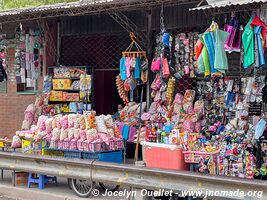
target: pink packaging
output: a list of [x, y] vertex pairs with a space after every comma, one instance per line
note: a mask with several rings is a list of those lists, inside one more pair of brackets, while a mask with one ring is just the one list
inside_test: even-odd
[[77, 150], [77, 140], [73, 139], [70, 141], [70, 144], [69, 149], [72, 150]]
[[193, 133], [195, 129], [195, 123], [191, 121], [187, 120], [185, 120], [183, 124], [184, 129], [185, 131], [189, 131], [189, 132]]

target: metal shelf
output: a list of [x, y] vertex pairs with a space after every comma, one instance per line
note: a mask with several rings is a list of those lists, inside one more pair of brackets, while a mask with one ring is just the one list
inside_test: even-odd
[[80, 78], [72, 77], [69, 78], [65, 77], [63, 78], [51, 78], [54, 79], [61, 79], [74, 80], [80, 80]]
[[79, 92], [82, 90], [72, 89], [52, 89], [55, 91], [60, 91], [73, 92]]
[[92, 102], [88, 101], [89, 102], [83, 101], [49, 101], [50, 104], [56, 104], [69, 103], [75, 102], [80, 103], [89, 103], [89, 104]]
[[[53, 69], [58, 68], [79, 69], [83, 70], [87, 73], [85, 74], [91, 75], [91, 85], [90, 100], [88, 101], [49, 101], [49, 104], [58, 104], [74, 102], [81, 102], [87, 104], [91, 104], [92, 109], [94, 109], [94, 70], [95, 66], [93, 65], [89, 66], [49, 66], [48, 69], [48, 73], [53, 77], [54, 73], [53, 74]], [[61, 79], [76, 80], [80, 80], [80, 76], [79, 78], [73, 77], [63, 77], [65, 78], [52, 78], [55, 79]], [[78, 92], [81, 90], [73, 90], [65, 89], [67, 90], [61, 89], [57, 89], [54, 91], [59, 91], [74, 92]]]

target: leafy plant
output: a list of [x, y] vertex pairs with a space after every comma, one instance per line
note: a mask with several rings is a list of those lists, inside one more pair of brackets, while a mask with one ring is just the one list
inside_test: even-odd
[[46, 5], [58, 3], [62, 3], [75, 2], [75, 0], [2, 0], [1, 3], [1, 9], [3, 10], [19, 8], [32, 7], [43, 5]]

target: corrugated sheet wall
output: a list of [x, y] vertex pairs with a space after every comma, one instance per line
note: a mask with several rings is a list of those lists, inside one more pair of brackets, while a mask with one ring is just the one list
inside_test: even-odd
[[[61, 23], [62, 33], [63, 36], [68, 35], [81, 35], [86, 34], [105, 33], [109, 33], [124, 32], [125, 30], [114, 20], [107, 14], [102, 14], [100, 15], [85, 16], [71, 17], [65, 17], [61, 19]], [[178, 29], [183, 28], [183, 29], [191, 27], [206, 27], [210, 21], [207, 18], [202, 11], [197, 11], [189, 12], [189, 8], [195, 5], [184, 5], [182, 6], [178, 6], [166, 7], [164, 10], [165, 20], [165, 24], [167, 29], [172, 29], [176, 28]], [[147, 11], [141, 10], [137, 11], [130, 11], [124, 14], [129, 18], [138, 26], [139, 31], [146, 30], [147, 24]], [[160, 8], [154, 8], [152, 11], [152, 26], [153, 30], [159, 30], [160, 24]]]

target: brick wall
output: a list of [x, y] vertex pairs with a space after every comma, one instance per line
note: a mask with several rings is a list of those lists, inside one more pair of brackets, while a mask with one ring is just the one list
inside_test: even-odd
[[[9, 79], [7, 82], [7, 93], [0, 93], [0, 137], [6, 136], [10, 138], [14, 135], [16, 131], [21, 129], [22, 122], [24, 118], [24, 112], [28, 105], [35, 102], [36, 95], [17, 94], [17, 89], [16, 82], [11, 82]], [[8, 65], [9, 69], [14, 69], [15, 57], [15, 48], [9, 48], [7, 56], [8, 56]], [[56, 48], [56, 22], [50, 22], [50, 30], [48, 30], [52, 32], [53, 41], [48, 41], [47, 47], [49, 45], [55, 46], [53, 47]], [[55, 65], [54, 61], [55, 59], [51, 57], [52, 55], [46, 55], [46, 64], [47, 66], [51, 65]], [[42, 90], [43, 77], [40, 77], [38, 81], [39, 92]]]
[[[27, 106], [35, 100], [36, 96], [34, 95], [19, 95], [15, 92], [17, 92], [16, 82], [7, 81], [7, 93], [0, 93], [0, 137], [6, 136], [11, 137], [14, 135], [16, 130], [20, 130], [21, 125], [24, 118], [24, 112]], [[9, 59], [8, 66], [10, 68], [14, 68], [15, 50], [14, 48], [9, 48], [8, 51], [8, 61]]]

